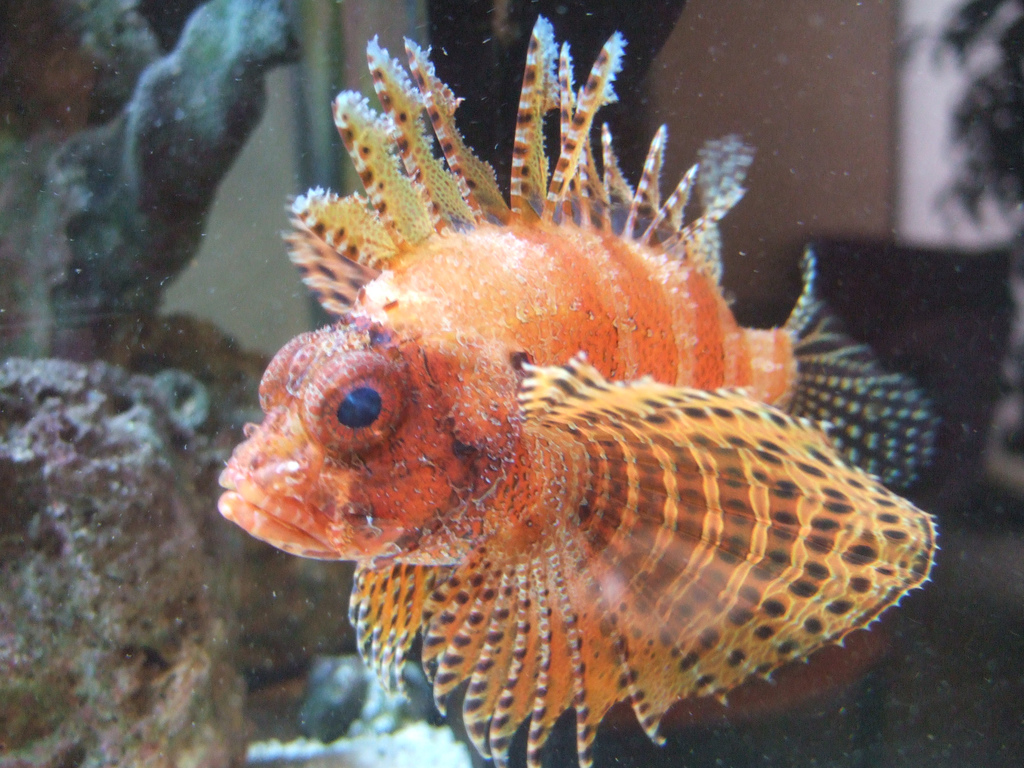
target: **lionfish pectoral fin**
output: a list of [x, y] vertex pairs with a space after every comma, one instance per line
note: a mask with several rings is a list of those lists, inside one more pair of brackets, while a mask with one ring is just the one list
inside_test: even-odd
[[301, 271], [304, 282], [329, 314], [340, 318], [350, 309], [363, 286], [377, 277], [382, 269], [395, 254], [394, 245], [372, 211], [368, 210], [365, 199], [355, 195], [342, 198], [321, 189], [314, 189], [296, 199], [291, 207], [293, 230], [286, 234], [290, 259]]
[[[580, 567], [567, 569], [567, 589], [581, 637], [608, 641], [615, 654], [595, 662], [587, 648], [581, 689], [595, 702], [628, 697], [641, 724], [655, 741], [662, 715], [679, 697], [724, 694], [752, 676], [767, 676], [776, 668], [866, 625], [929, 577], [936, 533], [932, 518], [840, 458], [823, 433], [812, 424], [733, 391], [706, 391], [668, 386], [649, 379], [613, 384], [579, 357], [563, 367], [529, 368], [520, 400], [528, 424], [582, 449], [589, 469], [573, 528], [585, 555]], [[610, 670], [611, 692], [591, 677]]]
[[932, 460], [939, 421], [927, 396], [910, 376], [883, 370], [868, 346], [855, 341], [846, 334], [838, 320], [815, 295], [815, 258], [810, 247], [803, 257], [804, 289], [785, 326], [792, 338], [797, 366], [796, 386], [787, 410], [796, 415], [829, 423], [828, 435], [848, 460], [897, 487], [909, 486]]
[[426, 620], [424, 607], [435, 583], [447, 573], [447, 568], [398, 564], [376, 565], [370, 563], [359, 565], [356, 570], [349, 607], [349, 619], [356, 632], [357, 645], [364, 662], [375, 671], [385, 689], [391, 691], [402, 688], [402, 667], [408, 652]]

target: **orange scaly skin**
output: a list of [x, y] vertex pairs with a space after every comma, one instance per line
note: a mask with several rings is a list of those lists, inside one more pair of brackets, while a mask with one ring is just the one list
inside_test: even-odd
[[500, 342], [503, 363], [511, 352], [527, 350], [534, 365], [560, 365], [581, 351], [605, 377], [616, 380], [631, 380], [647, 374], [664, 383], [703, 388], [745, 387], [756, 400], [775, 404], [786, 397], [796, 373], [791, 341], [784, 329], [763, 331], [740, 328], [717, 287], [700, 270], [613, 234], [552, 225], [483, 225], [468, 233], [434, 238], [424, 244], [408, 267], [385, 274], [369, 285], [354, 309], [397, 330], [441, 338], [456, 331]]
[[[588, 136], [594, 111], [608, 100], [624, 43], [613, 36], [577, 97], [565, 47], [557, 78], [551, 25], [540, 19], [531, 42], [517, 132], [511, 206], [502, 202], [488, 167], [471, 155], [454, 132], [455, 101], [416, 46], [407, 44], [415, 86], [373, 41], [367, 59], [388, 118], [378, 117], [353, 93], [337, 97], [334, 117], [370, 197], [341, 199], [317, 189], [296, 201], [292, 257], [338, 324], [294, 339], [274, 358], [260, 386], [264, 423], [250, 426], [222, 475], [221, 512], [255, 536], [300, 556], [358, 561], [351, 613], [362, 654], [390, 685], [418, 634], [439, 706], [456, 686], [468, 680], [463, 707], [467, 730], [480, 752], [503, 767], [517, 726], [529, 719], [528, 764], [535, 767], [551, 727], [566, 708], [575, 708], [580, 766], [589, 766], [595, 730], [613, 703], [627, 699], [652, 740], [668, 707], [682, 697], [725, 693], [861, 628], [928, 579], [936, 540], [933, 519], [845, 460], [819, 426], [784, 410], [835, 416], [851, 457], [887, 452], [912, 470], [919, 457], [889, 438], [899, 428], [931, 440], [932, 419], [907, 381], [884, 372], [819, 315], [807, 260], [807, 286], [787, 327], [765, 331], [740, 328], [720, 293], [717, 220], [740, 198], [749, 152], [733, 139], [707, 145], [700, 176], [693, 170], [662, 206], [656, 182], [664, 131], [656, 137], [635, 195], [623, 181], [605, 132], [603, 180], [597, 174]], [[536, 118], [561, 105], [563, 145], [550, 186]], [[420, 127], [420, 111], [429, 117], [452, 173], [435, 163]], [[704, 213], [686, 224], [682, 215], [695, 177]], [[405, 175], [388, 149], [393, 142], [403, 158]]]

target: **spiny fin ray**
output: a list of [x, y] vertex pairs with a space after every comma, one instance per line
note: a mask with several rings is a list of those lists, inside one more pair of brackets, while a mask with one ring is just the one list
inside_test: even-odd
[[434, 232], [434, 225], [429, 214], [424, 189], [401, 172], [392, 151], [392, 136], [395, 130], [391, 120], [376, 113], [369, 107], [366, 99], [357, 93], [346, 91], [338, 95], [333, 104], [334, 119], [340, 135], [367, 193], [383, 224], [399, 248], [404, 248], [421, 242]]
[[374, 279], [395, 254], [394, 243], [362, 197], [354, 195], [344, 198], [317, 188], [296, 199], [292, 207], [292, 231], [286, 235], [290, 260], [300, 269], [304, 282], [327, 312], [336, 317], [341, 317], [352, 307], [362, 286]]
[[436, 77], [434, 68], [428, 57], [415, 43], [406, 39], [406, 50], [413, 78], [423, 99], [434, 131], [449, 166], [458, 178], [462, 195], [470, 207], [503, 223], [507, 222], [510, 212], [497, 185], [494, 170], [488, 163], [479, 159], [465, 144], [455, 124], [454, 116], [458, 102], [448, 87]]
[[543, 203], [548, 177], [547, 159], [544, 150], [543, 120], [546, 113], [558, 106], [555, 67], [557, 55], [552, 25], [543, 17], [538, 17], [530, 39], [517, 117], [511, 173], [511, 210], [526, 220], [535, 219]]
[[697, 186], [702, 207], [701, 216], [681, 230], [681, 240], [686, 259], [719, 284], [722, 276], [721, 235], [718, 223], [742, 198], [745, 192], [743, 185], [747, 171], [753, 159], [753, 149], [738, 136], [730, 135], [720, 139], [707, 141], [698, 154], [700, 171], [697, 176]]
[[629, 212], [622, 236], [632, 240], [638, 220], [652, 222], [658, 212], [660, 205], [660, 197], [659, 182], [664, 153], [664, 147], [667, 135], [667, 126], [662, 125], [651, 142], [640, 180], [635, 194], [630, 206]]
[[416, 91], [400, 65], [381, 48], [376, 37], [367, 44], [367, 60], [379, 101], [399, 132], [397, 143], [408, 175], [415, 181], [421, 182], [426, 189], [432, 211], [443, 227], [464, 227], [475, 219], [463, 197], [456, 179], [433, 154], [432, 142], [425, 133], [422, 118], [424, 106], [420, 93]]
[[447, 572], [444, 568], [398, 564], [376, 568], [371, 564], [361, 564], [356, 571], [349, 607], [349, 619], [356, 632], [357, 645], [367, 666], [375, 671], [386, 690], [393, 691], [402, 687], [401, 672], [406, 656], [425, 620], [423, 608], [435, 581]]
[[563, 199], [570, 180], [576, 178], [580, 158], [584, 148], [584, 140], [589, 134], [596, 112], [602, 106], [616, 100], [612, 85], [616, 75], [620, 70], [626, 42], [617, 31], [604, 45], [593, 65], [587, 80], [581, 90], [570, 121], [565, 119], [567, 110], [572, 108], [571, 87], [571, 62], [567, 45], [563, 46], [560, 70], [562, 97], [562, 129], [560, 154], [553, 173], [544, 208], [544, 217], [550, 220], [555, 208]]

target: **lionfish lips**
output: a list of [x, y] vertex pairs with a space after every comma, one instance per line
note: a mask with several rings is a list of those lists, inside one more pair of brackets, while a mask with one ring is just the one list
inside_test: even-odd
[[289, 553], [316, 558], [337, 558], [337, 552], [326, 531], [332, 516], [320, 510], [317, 478], [323, 459], [307, 439], [297, 420], [275, 412], [259, 427], [251, 426], [246, 429], [248, 439], [237, 447], [218, 480], [225, 491], [217, 504], [221, 514], [254, 536]]
[[306, 504], [292, 497], [269, 493], [247, 473], [241, 470], [233, 460], [222, 472], [219, 479], [220, 485], [226, 489], [219, 499], [218, 509], [225, 518], [235, 523], [255, 537], [292, 554], [321, 559], [332, 559], [338, 557], [322, 525], [317, 524], [313, 510]]

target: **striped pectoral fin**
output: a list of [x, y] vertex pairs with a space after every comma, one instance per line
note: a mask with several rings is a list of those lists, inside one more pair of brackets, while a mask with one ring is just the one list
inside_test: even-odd
[[425, 621], [424, 607], [436, 581], [443, 579], [447, 574], [447, 568], [397, 564], [380, 564], [368, 563], [359, 565], [356, 571], [349, 609], [349, 619], [356, 630], [357, 644], [362, 657], [368, 666], [374, 669], [385, 688], [390, 691], [402, 687], [401, 671], [406, 655]]
[[[587, 635], [593, 629], [589, 607], [580, 603], [574, 586], [580, 558], [570, 558], [571, 547], [553, 538], [530, 544], [519, 542], [514, 532], [473, 552], [466, 561], [438, 580], [426, 603], [427, 624], [423, 644], [423, 661], [433, 682], [435, 698], [443, 711], [451, 691], [468, 680], [463, 703], [463, 716], [469, 736], [481, 753], [500, 766], [506, 765], [511, 742], [519, 725], [528, 720], [527, 765], [540, 766], [541, 752], [553, 725], [566, 709], [576, 706], [581, 765], [590, 765], [589, 748], [601, 718], [619, 696], [613, 685], [588, 697], [584, 680], [618, 679], [619, 673], [610, 641], [595, 633]], [[585, 672], [591, 659], [597, 666]]]
[[790, 413], [828, 423], [830, 439], [848, 460], [896, 487], [909, 486], [932, 460], [939, 421], [926, 394], [910, 376], [884, 370], [869, 347], [854, 340], [846, 334], [838, 320], [814, 295], [815, 258], [809, 249], [803, 260], [805, 288], [785, 327], [792, 337], [797, 373], [793, 395], [788, 407]]
[[[579, 358], [565, 367], [529, 368], [520, 399], [529, 424], [563, 443], [568, 439], [586, 453], [587, 475], [575, 522], [586, 553], [586, 568], [570, 569], [569, 592], [578, 611], [589, 611], [582, 634], [607, 638], [616, 650], [618, 696], [629, 698], [642, 725], [656, 741], [661, 716], [680, 697], [725, 694], [752, 676], [769, 676], [773, 670], [865, 626], [928, 578], [935, 546], [935, 527], [930, 517], [862, 471], [843, 462], [820, 429], [739, 393], [671, 387], [648, 379], [624, 384], [610, 383]], [[596, 667], [588, 661], [582, 688], [596, 699], [607, 696], [608, 684], [590, 681]]]

